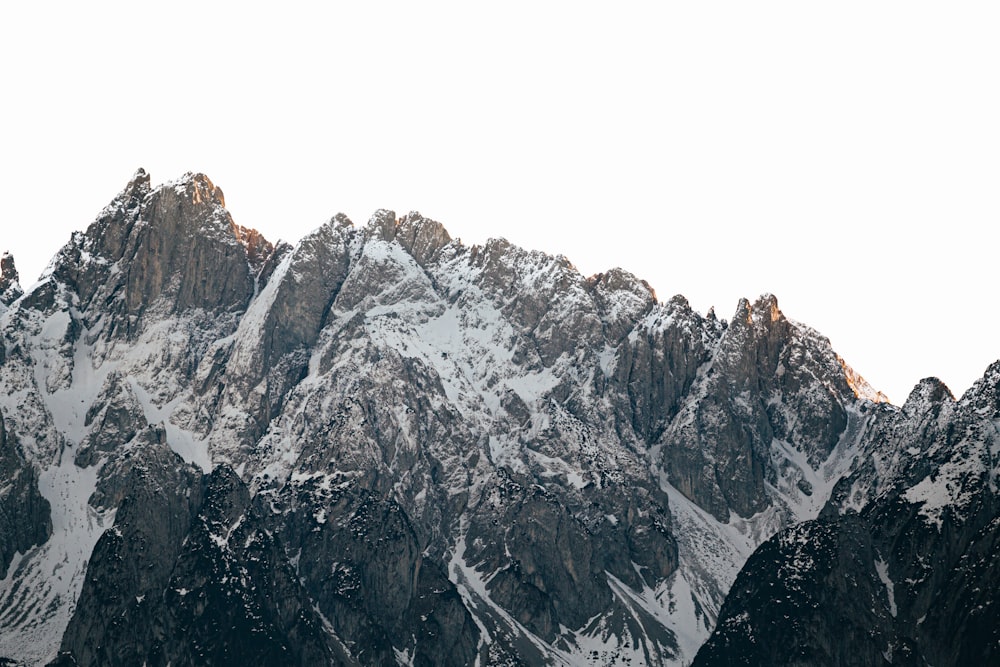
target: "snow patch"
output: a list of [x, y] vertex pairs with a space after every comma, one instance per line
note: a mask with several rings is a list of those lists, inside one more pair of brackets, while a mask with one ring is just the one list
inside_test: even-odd
[[888, 574], [888, 564], [881, 559], [875, 560], [875, 567], [879, 577], [886, 589], [890, 613], [894, 619], [897, 615], [897, 608], [894, 595], [894, 584]]
[[207, 443], [190, 432], [179, 427], [170, 420], [175, 408], [186, 398], [182, 395], [161, 406], [156, 405], [150, 393], [136, 380], [130, 377], [128, 381], [138, 402], [142, 409], [146, 419], [150, 424], [161, 424], [167, 435], [167, 443], [173, 451], [179, 455], [187, 463], [197, 465], [203, 472], [208, 473], [212, 471], [213, 466]]
[[98, 540], [114, 520], [115, 511], [98, 512], [87, 502], [97, 486], [98, 465], [83, 470], [74, 464], [68, 451], [60, 463], [44, 470], [39, 477], [39, 489], [43, 497], [50, 502], [53, 533], [47, 542], [30, 550], [11, 567], [0, 588], [0, 655], [16, 658], [30, 664], [46, 664], [56, 656], [60, 642], [75, 608], [83, 584], [88, 561]]

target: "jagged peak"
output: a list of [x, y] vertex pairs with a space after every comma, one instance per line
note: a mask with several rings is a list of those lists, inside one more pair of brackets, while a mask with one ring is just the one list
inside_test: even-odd
[[452, 238], [441, 223], [422, 216], [419, 212], [412, 211], [397, 222], [396, 239], [416, 260], [420, 265], [424, 266], [436, 259], [442, 248], [452, 242]]
[[134, 173], [125, 189], [126, 192], [141, 191], [148, 193], [151, 187], [151, 180], [150, 176], [143, 167], [139, 167]]
[[589, 288], [601, 288], [611, 291], [624, 291], [633, 293], [639, 296], [648, 296], [654, 304], [658, 302], [655, 292], [648, 282], [639, 278], [632, 273], [620, 267], [614, 267], [604, 272], [595, 274], [585, 280]]
[[394, 211], [387, 209], [378, 209], [370, 218], [363, 230], [365, 239], [378, 238], [387, 242], [392, 241], [395, 237], [397, 222], [396, 215]]
[[929, 407], [938, 404], [955, 402], [955, 398], [950, 389], [938, 377], [928, 377], [919, 381], [910, 394], [903, 406], [904, 412], [910, 414], [923, 414], [929, 411]]
[[327, 224], [335, 228], [354, 228], [354, 223], [344, 212], [339, 212], [331, 217]]
[[784, 316], [780, 310], [776, 296], [770, 293], [763, 293], [752, 306], [752, 311], [755, 321], [767, 321], [774, 322], [784, 318]]
[[763, 293], [752, 305], [746, 297], [740, 299], [735, 313], [732, 319], [732, 324], [742, 323], [751, 326], [756, 323], [767, 324], [786, 320], [779, 307], [777, 298], [772, 293]]
[[749, 326], [753, 324], [752, 315], [752, 307], [748, 299], [744, 297], [741, 297], [737, 305], [736, 311], [731, 320], [731, 325], [740, 325]]
[[676, 294], [669, 299], [668, 304], [671, 308], [690, 311], [691, 307], [689, 301], [684, 295]]
[[233, 223], [233, 229], [237, 238], [246, 250], [248, 262], [254, 269], [258, 273], [265, 263], [274, 251], [275, 246], [264, 237], [260, 232], [255, 229], [245, 227]]
[[5, 251], [0, 258], [0, 291], [8, 285], [19, 281], [19, 276], [17, 272], [13, 255], [9, 251]]
[[994, 419], [1000, 418], [1000, 359], [990, 365], [982, 376], [966, 392], [962, 398], [963, 402], [968, 401], [979, 413]]
[[13, 256], [8, 252], [4, 252], [0, 260], [0, 302], [4, 305], [8, 305], [22, 295], [23, 291], [20, 286], [18, 273], [16, 269]]
[[207, 203], [216, 204], [221, 207], [225, 208], [225, 201], [222, 189], [215, 185], [207, 175], [199, 172], [187, 172], [177, 180], [167, 182], [157, 187], [156, 192], [172, 188], [179, 194], [184, 193], [194, 204]]

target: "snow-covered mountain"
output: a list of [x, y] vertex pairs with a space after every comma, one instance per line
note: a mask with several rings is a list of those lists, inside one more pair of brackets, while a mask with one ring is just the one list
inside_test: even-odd
[[[890, 486], [943, 523], [942, 479], [966, 480], [966, 471], [903, 474], [912, 430], [932, 404], [891, 407], [811, 329], [786, 318], [771, 295], [740, 303], [731, 321], [695, 313], [681, 296], [661, 303], [647, 284], [619, 268], [586, 279], [564, 258], [522, 250], [500, 239], [468, 248], [432, 219], [380, 210], [360, 228], [338, 215], [292, 247], [234, 224], [219, 189], [201, 174], [155, 187], [141, 170], [91, 225], [60, 250], [39, 283], [23, 291], [9, 255], [0, 264], [0, 657], [29, 664], [491, 664], [688, 665], [714, 629], [725, 599], [753, 550], [783, 529], [800, 530], [816, 517], [878, 506]], [[996, 422], [985, 420], [968, 440], [981, 456], [991, 482], [969, 487], [968, 496], [995, 509]], [[886, 555], [872, 576], [898, 579], [900, 566]]]

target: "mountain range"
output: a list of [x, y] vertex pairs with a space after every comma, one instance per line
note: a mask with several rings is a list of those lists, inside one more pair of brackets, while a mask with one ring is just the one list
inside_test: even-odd
[[819, 665], [958, 665], [999, 660], [1000, 363], [958, 400], [934, 378], [920, 382], [902, 407], [893, 406], [842, 359], [822, 334], [785, 316], [773, 295], [740, 301], [730, 319], [696, 313], [680, 295], [661, 302], [648, 284], [621, 268], [584, 278], [565, 257], [523, 250], [499, 238], [468, 247], [430, 218], [379, 210], [361, 227], [339, 214], [292, 246], [235, 224], [218, 187], [199, 173], [154, 187], [141, 169], [91, 224], [58, 251], [40, 281], [24, 290], [9, 254], [0, 266], [0, 664], [111, 665]]

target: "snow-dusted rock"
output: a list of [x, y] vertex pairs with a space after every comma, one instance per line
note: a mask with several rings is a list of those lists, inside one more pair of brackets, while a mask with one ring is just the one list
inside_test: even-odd
[[[220, 190], [200, 174], [153, 188], [142, 170], [91, 225], [60, 250], [40, 283], [0, 311], [0, 415], [18, 443], [2, 469], [27, 485], [13, 497], [20, 510], [35, 487], [39, 531], [7, 550], [13, 564], [0, 586], [0, 656], [40, 664], [58, 656], [67, 664], [179, 664], [242, 659], [233, 632], [250, 633], [257, 654], [293, 664], [686, 664], [713, 629], [723, 601], [749, 554], [777, 531], [836, 507], [872, 507], [899, 471], [910, 470], [912, 495], [902, 499], [920, 525], [932, 532], [954, 507], [973, 508], [980, 487], [971, 487], [969, 505], [941, 503], [941, 493], [967, 481], [965, 467], [925, 480], [886, 439], [908, 440], [916, 422], [898, 417], [914, 411], [933, 433], [946, 433], [953, 409], [930, 394], [893, 409], [834, 353], [825, 337], [783, 316], [773, 296], [742, 302], [730, 323], [696, 313], [681, 296], [661, 304], [647, 283], [619, 268], [585, 279], [565, 257], [525, 251], [499, 238], [468, 248], [432, 219], [380, 210], [362, 227], [338, 215], [294, 245], [270, 242], [231, 220]], [[898, 576], [895, 560], [871, 560], [876, 592]], [[983, 388], [975, 408], [996, 419], [996, 403]], [[944, 462], [942, 448], [929, 443], [919, 451]], [[988, 479], [996, 485], [996, 449], [975, 449], [993, 457]], [[898, 591], [899, 614], [910, 607]]]

